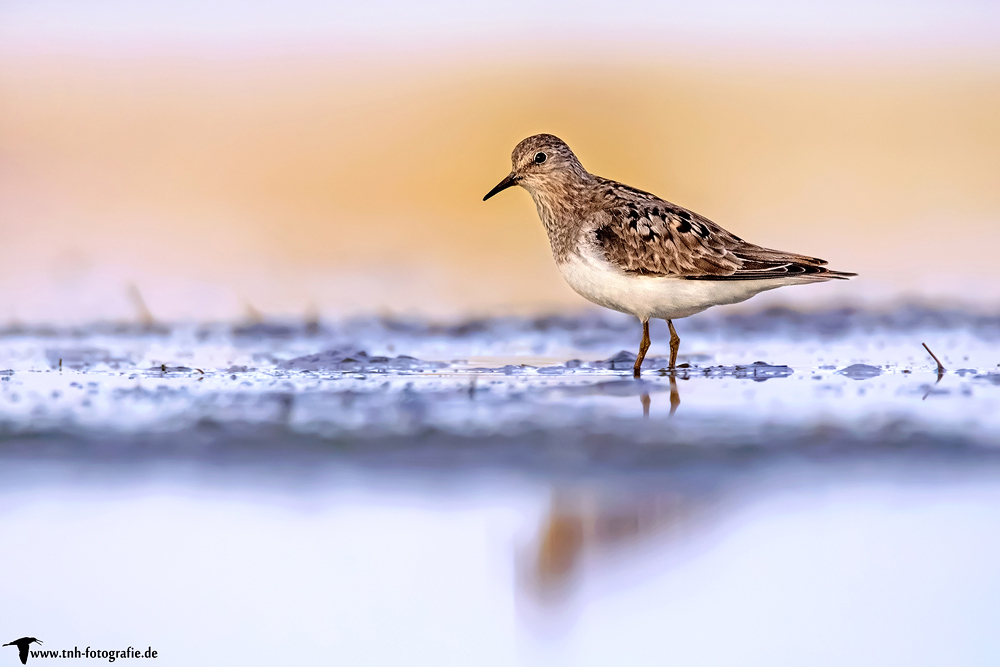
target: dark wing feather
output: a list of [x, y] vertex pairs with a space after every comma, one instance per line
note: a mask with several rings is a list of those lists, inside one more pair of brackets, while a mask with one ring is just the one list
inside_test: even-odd
[[627, 272], [642, 275], [673, 276], [697, 280], [750, 280], [814, 275], [829, 278], [844, 278], [855, 274], [831, 271], [823, 267], [827, 262], [817, 258], [763, 248], [746, 242], [701, 215], [660, 199], [654, 195], [612, 181], [602, 180], [603, 198], [599, 211], [590, 222], [594, 242], [608, 261]]

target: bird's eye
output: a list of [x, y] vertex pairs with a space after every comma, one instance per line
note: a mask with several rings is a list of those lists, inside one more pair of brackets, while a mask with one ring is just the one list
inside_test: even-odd
[[543, 152], [537, 152], [534, 157], [534, 161], [537, 165], [543, 163], [547, 159], [547, 155]]

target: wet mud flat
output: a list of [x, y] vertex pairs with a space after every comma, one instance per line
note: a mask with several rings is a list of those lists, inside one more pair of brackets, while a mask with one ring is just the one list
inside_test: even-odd
[[[315, 464], [403, 467], [501, 467], [541, 473], [660, 472], [702, 461], [747, 463], [784, 456], [972, 455], [991, 460], [1000, 441], [1000, 316], [912, 307], [876, 312], [846, 309], [806, 313], [777, 308], [752, 314], [702, 316], [682, 322], [679, 368], [666, 370], [666, 335], [653, 327], [654, 344], [640, 380], [630, 377], [638, 326], [629, 318], [599, 313], [541, 318], [499, 318], [446, 325], [380, 318], [304, 324], [178, 325], [143, 329], [105, 325], [67, 329], [7, 330], [0, 335], [0, 457], [84, 460], [186, 459], [193, 461], [303, 460]], [[942, 374], [921, 344], [926, 343], [947, 368]]]
[[[657, 323], [641, 381], [630, 376], [640, 330], [634, 320], [599, 313], [541, 318], [504, 318], [447, 324], [379, 318], [332, 322], [8, 330], [0, 333], [0, 530], [22, 540], [2, 557], [8, 577], [0, 623], [43, 638], [47, 647], [153, 645], [169, 664], [315, 664], [317, 654], [331, 663], [461, 665], [745, 664], [885, 665], [995, 664], [1000, 648], [993, 622], [1000, 607], [1000, 316], [902, 306], [886, 312], [851, 310], [707, 315], [680, 322], [681, 366], [666, 371], [666, 325]], [[943, 362], [942, 374], [922, 343]]]

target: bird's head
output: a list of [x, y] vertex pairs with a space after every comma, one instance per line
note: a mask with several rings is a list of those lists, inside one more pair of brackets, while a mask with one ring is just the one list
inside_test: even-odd
[[519, 185], [533, 193], [573, 181], [589, 176], [580, 162], [565, 142], [552, 134], [538, 134], [525, 139], [516, 146], [512, 153], [512, 172], [484, 197], [484, 201], [496, 194], [514, 185]]

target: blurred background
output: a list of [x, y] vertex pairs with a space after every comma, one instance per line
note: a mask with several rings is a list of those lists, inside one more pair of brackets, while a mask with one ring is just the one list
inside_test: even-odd
[[983, 306], [1000, 302], [1000, 48], [1000, 5], [984, 0], [794, 2], [790, 0], [626, 3], [395, 1], [332, 3], [315, 0], [205, 3], [183, 0], [57, 2], [0, 1], [0, 321], [59, 323], [137, 317], [137, 292], [155, 317], [164, 320], [230, 320], [244, 317], [394, 313], [453, 317], [584, 308], [586, 303], [562, 284], [528, 194], [517, 190], [484, 204], [480, 197], [508, 172], [510, 150], [524, 136], [548, 131], [568, 140], [589, 170], [648, 190], [701, 213], [758, 244], [824, 257], [836, 268], [860, 272], [862, 280], [758, 297], [798, 305], [916, 298]]

